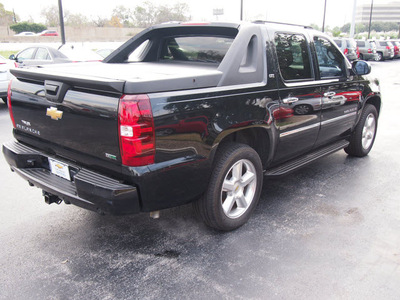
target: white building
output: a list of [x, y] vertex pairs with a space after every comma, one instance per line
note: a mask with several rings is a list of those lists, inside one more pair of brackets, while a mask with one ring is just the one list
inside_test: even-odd
[[[393, 2], [385, 4], [375, 3], [378, 1], [374, 1], [372, 13], [372, 22], [393, 22], [400, 23], [400, 2]], [[365, 4], [356, 8], [357, 9], [356, 22], [364, 23], [368, 23], [370, 18], [371, 4]]]

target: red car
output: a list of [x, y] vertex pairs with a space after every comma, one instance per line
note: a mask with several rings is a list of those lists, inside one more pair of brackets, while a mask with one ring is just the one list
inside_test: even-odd
[[57, 31], [53, 30], [45, 30], [43, 31], [39, 33], [38, 32], [38, 36], [58, 36], [58, 35]]

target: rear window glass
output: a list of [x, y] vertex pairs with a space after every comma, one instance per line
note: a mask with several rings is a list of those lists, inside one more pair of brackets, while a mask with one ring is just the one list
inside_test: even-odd
[[233, 38], [208, 36], [186, 36], [182, 37], [172, 37], [166, 38], [163, 42], [159, 59], [162, 61], [191, 61], [196, 62], [219, 63], [221, 62], [227, 52], [233, 41]]
[[361, 47], [365, 47], [365, 42], [363, 41], [357, 41], [356, 44], [357, 42], [357, 46]]
[[380, 46], [387, 46], [387, 42], [379, 42]]

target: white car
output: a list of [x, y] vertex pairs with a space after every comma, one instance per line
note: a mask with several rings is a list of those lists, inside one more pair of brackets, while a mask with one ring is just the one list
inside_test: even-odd
[[20, 33], [13, 36], [36, 36], [37, 34], [33, 32], [22, 32]]
[[12, 76], [10, 72], [9, 73], [9, 69], [14, 67], [14, 66], [13, 62], [7, 59], [6, 59], [0, 55], [0, 97], [6, 104], [7, 102], [7, 96], [8, 84]]

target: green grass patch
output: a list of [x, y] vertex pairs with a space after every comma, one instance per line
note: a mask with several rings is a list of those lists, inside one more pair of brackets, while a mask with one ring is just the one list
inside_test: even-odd
[[7, 59], [8, 59], [11, 54], [15, 54], [19, 52], [20, 51], [15, 50], [15, 51], [10, 50], [6, 50], [4, 51], [0, 51], [0, 55]]

